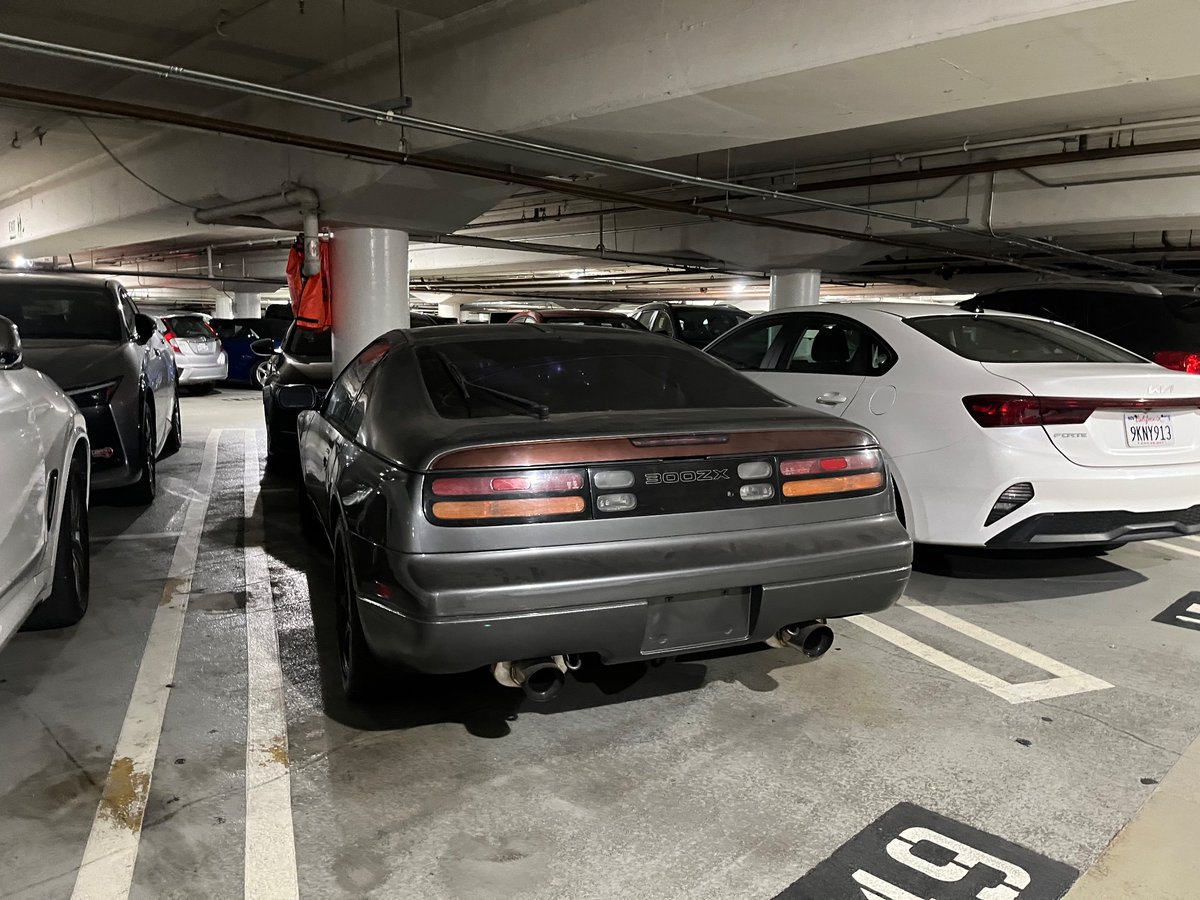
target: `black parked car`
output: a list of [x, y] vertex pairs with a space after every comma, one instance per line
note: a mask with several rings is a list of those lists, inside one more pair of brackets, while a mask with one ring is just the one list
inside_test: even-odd
[[607, 663], [660, 659], [703, 650], [790, 644], [812, 657], [823, 655], [834, 639], [825, 619], [878, 611], [896, 602], [910, 574], [911, 544], [895, 513], [891, 483], [875, 439], [867, 430], [834, 417], [797, 409], [715, 359], [684, 345], [630, 330], [551, 325], [523, 329], [470, 325], [390, 332], [369, 345], [346, 367], [324, 399], [309, 385], [282, 388], [280, 404], [307, 408], [298, 421], [302, 503], [309, 530], [324, 531], [334, 550], [337, 631], [343, 687], [351, 697], [389, 684], [376, 659], [431, 673], [455, 673], [488, 665], [499, 682], [547, 700], [586, 656]]
[[1200, 374], [1200, 296], [1193, 294], [1163, 294], [1154, 288], [1134, 285], [1090, 285], [1067, 284], [1015, 287], [986, 291], [958, 304], [962, 309], [1003, 311], [1038, 316], [1070, 325], [1114, 343], [1170, 369]]
[[749, 313], [730, 305], [694, 305], [657, 302], [641, 307], [632, 318], [652, 332], [685, 342], [691, 346], [702, 349], [723, 334], [750, 317]]
[[[259, 364], [267, 432], [268, 464], [274, 466], [296, 455], [296, 411], [280, 408], [277, 399], [279, 390], [283, 385], [298, 384], [312, 385], [323, 393], [332, 384], [332, 333], [299, 328], [291, 322], [281, 343], [269, 337], [250, 343], [250, 351], [264, 361]], [[410, 314], [411, 327], [418, 328], [440, 324], [444, 321], [430, 315], [415, 312]]]

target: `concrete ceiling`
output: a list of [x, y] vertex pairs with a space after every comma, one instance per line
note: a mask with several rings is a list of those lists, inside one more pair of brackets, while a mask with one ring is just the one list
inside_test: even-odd
[[[400, 95], [396, 32], [403, 32], [404, 87], [418, 115], [724, 179], [844, 162], [843, 176], [904, 169], [913, 151], [1077, 127], [1200, 114], [1200, 57], [1194, 52], [1200, 6], [1191, 0], [909, 0], [798, 4], [790, 0], [734, 4], [721, 0], [432, 0], [242, 0], [103, 3], [80, 0], [0, 1], [0, 30], [370, 104]], [[596, 266], [570, 254], [570, 247], [673, 256], [745, 271], [809, 264], [849, 277], [883, 256], [909, 258], [862, 242], [700, 221], [663, 213], [624, 213], [603, 222], [598, 204], [471, 179], [376, 166], [291, 150], [172, 132], [141, 122], [90, 118], [88, 123], [108, 150], [73, 116], [52, 110], [0, 105], [0, 195], [0, 247], [35, 255], [75, 252], [111, 259], [250, 238], [257, 232], [235, 225], [196, 227], [189, 209], [271, 192], [290, 179], [319, 187], [328, 222], [476, 233], [516, 241], [535, 239], [569, 248], [557, 256], [460, 249], [414, 252], [414, 267], [434, 277], [478, 277], [491, 265], [498, 276]], [[1035, 235], [1058, 235], [1095, 249], [1140, 245], [1200, 224], [1187, 202], [1200, 161], [1185, 154], [1166, 167], [1139, 161], [996, 174], [822, 194], [842, 202]], [[0, 80], [263, 123], [383, 148], [399, 146], [399, 131], [184, 83], [5, 50], [0, 56]], [[589, 184], [689, 201], [698, 191], [408, 130], [405, 147], [577, 177]], [[728, 207], [846, 230], [937, 238], [934, 231], [733, 198]], [[1079, 150], [1083, 144], [1066, 140], [992, 152], [966, 152], [934, 162], [975, 162], [1007, 154]], [[1100, 144], [1200, 135], [1200, 129], [1130, 130], [1098, 138]], [[887, 276], [924, 278], [903, 263]]]

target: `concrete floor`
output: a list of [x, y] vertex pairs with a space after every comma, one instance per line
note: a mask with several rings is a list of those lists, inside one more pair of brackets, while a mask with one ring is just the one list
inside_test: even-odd
[[[913, 578], [907, 596], [935, 611], [899, 607], [862, 624], [839, 623], [834, 651], [813, 664], [786, 650], [582, 673], [553, 704], [533, 707], [483, 674], [396, 680], [395, 700], [369, 712], [346, 708], [336, 688], [328, 564], [300, 539], [293, 483], [267, 476], [260, 493], [288, 724], [282, 781], [290, 787], [296, 880], [302, 897], [507, 898], [772, 898], [897, 803], [914, 803], [1086, 871], [1200, 734], [1200, 633], [1150, 620], [1195, 587], [1200, 542], [1129, 546], [1096, 558], [1028, 558], [933, 555]], [[247, 654], [243, 536], [244, 443], [261, 425], [261, 405], [251, 392], [228, 390], [183, 402], [186, 447], [161, 467], [161, 496], [150, 510], [95, 505], [92, 606], [73, 630], [20, 635], [0, 656], [0, 897], [70, 897], [189, 502], [196, 497], [204, 443], [211, 428], [222, 428], [214, 482], [140, 834], [130, 897], [247, 897], [246, 876], [279, 862], [245, 856], [246, 835], [262, 825], [246, 819]], [[1046, 665], [1003, 638], [1113, 686], [1013, 704], [970, 678], [977, 669], [1016, 684], [1047, 679]], [[880, 623], [919, 643], [915, 652], [885, 638]]]

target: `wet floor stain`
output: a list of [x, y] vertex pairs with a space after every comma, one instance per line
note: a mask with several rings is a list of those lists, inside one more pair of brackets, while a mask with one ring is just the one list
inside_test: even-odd
[[289, 766], [290, 761], [286, 738], [282, 737], [278, 737], [266, 750], [266, 755], [274, 762], [284, 767]]
[[131, 757], [119, 757], [113, 761], [97, 814], [132, 831], [140, 828], [146, 804], [150, 781], [150, 773], [136, 771]]

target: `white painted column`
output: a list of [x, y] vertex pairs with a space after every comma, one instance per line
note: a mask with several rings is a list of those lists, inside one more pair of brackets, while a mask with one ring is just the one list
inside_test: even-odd
[[461, 301], [444, 301], [438, 303], [437, 310], [437, 315], [440, 317], [458, 320], [460, 315]]
[[248, 293], [236, 292], [233, 296], [233, 304], [234, 316], [238, 318], [261, 318], [262, 313], [259, 293]]
[[223, 295], [216, 298], [214, 314], [216, 318], [228, 319], [233, 317], [233, 301], [231, 297]]
[[406, 232], [381, 228], [342, 228], [335, 231], [331, 248], [331, 265], [332, 271], [334, 372], [339, 373], [365, 347], [377, 337], [391, 330], [408, 328], [410, 324], [408, 236]]
[[820, 292], [820, 269], [783, 269], [772, 272], [770, 279], [770, 290], [769, 309], [773, 310], [801, 306], [815, 305], [819, 302]]

